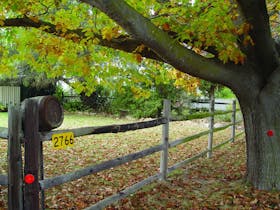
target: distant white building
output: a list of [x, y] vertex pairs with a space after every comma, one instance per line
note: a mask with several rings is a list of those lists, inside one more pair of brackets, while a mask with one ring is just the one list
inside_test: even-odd
[[16, 105], [20, 105], [20, 87], [18, 86], [0, 86], [0, 103], [6, 106], [11, 105], [9, 104]]
[[[215, 110], [218, 110], [225, 111], [232, 107], [232, 101], [236, 99], [220, 99], [216, 98], [215, 101]], [[193, 109], [208, 109], [210, 108], [210, 104], [208, 99], [204, 99], [206, 100], [202, 100], [192, 101], [190, 104], [190, 108]]]

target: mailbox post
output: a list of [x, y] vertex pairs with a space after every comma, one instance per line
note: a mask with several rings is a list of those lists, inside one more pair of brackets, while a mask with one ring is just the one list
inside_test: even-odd
[[[55, 97], [51, 96], [41, 96], [27, 99], [22, 103], [23, 119], [24, 147], [24, 181], [25, 179], [24, 188], [24, 209], [29, 210], [39, 210], [39, 195], [40, 191], [39, 182], [39, 170], [41, 173], [40, 179], [43, 179], [43, 165], [42, 142], [40, 138], [39, 131], [49, 131], [60, 126], [63, 121], [63, 111], [62, 107], [59, 102]], [[43, 204], [44, 197], [42, 192], [41, 203]]]
[[[24, 106], [23, 120], [24, 140], [24, 175], [25, 179], [24, 188], [24, 209], [29, 210], [39, 210], [39, 182], [38, 178], [39, 168], [39, 157], [40, 145], [39, 128], [38, 107], [36, 101], [30, 99], [25, 101]], [[26, 181], [26, 176], [33, 176], [33, 182]]]

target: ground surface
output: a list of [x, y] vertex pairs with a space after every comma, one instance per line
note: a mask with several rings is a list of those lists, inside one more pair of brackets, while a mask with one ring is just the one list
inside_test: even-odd
[[[140, 191], [106, 208], [109, 209], [279, 209], [280, 193], [274, 192], [270, 193], [253, 189], [243, 182], [245, 171], [245, 143], [241, 136], [236, 143], [229, 144], [213, 152], [213, 158], [209, 159], [204, 157], [174, 172], [169, 177], [167, 182], [155, 182], [145, 187]], [[53, 150], [50, 142], [44, 142], [45, 177], [55, 176], [121, 156], [147, 148], [160, 143], [161, 135], [161, 126], [153, 128], [117, 134], [111, 134], [93, 135], [75, 139], [75, 147], [65, 150]], [[159, 152], [151, 156], [126, 164], [122, 166], [95, 174], [76, 181], [46, 190], [46, 209], [83, 209], [110, 195], [123, 189], [149, 176], [159, 172]], [[72, 128], [77, 127], [127, 123], [134, 120], [118, 120], [96, 116], [66, 115], [62, 128]], [[169, 166], [185, 159], [207, 148], [207, 136], [206, 136], [170, 150], [169, 159]], [[204, 121], [171, 122], [170, 135], [172, 140], [194, 134], [208, 129]], [[7, 173], [6, 154], [7, 144], [5, 140], [0, 140], [0, 174]], [[230, 129], [214, 134], [215, 144], [228, 139], [230, 135]], [[6, 198], [7, 188], [0, 187], [0, 209], [6, 209]], [[5, 126], [6, 116], [0, 114], [1, 126]]]

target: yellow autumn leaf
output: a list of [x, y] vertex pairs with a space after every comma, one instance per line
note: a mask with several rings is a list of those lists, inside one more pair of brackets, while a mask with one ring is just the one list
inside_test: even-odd
[[101, 31], [102, 35], [102, 38], [108, 40], [109, 42], [112, 38], [112, 34], [110, 29], [106, 28], [105, 28]]
[[61, 23], [57, 23], [55, 27], [56, 31], [61, 31], [63, 28], [63, 24]]
[[151, 94], [150, 93], [148, 90], [146, 90], [139, 88], [133, 86], [132, 88], [131, 86], [131, 90], [133, 94], [136, 99], [141, 98], [149, 98]]
[[133, 53], [140, 53], [145, 49], [145, 45], [141, 44], [142, 45], [137, 46], [135, 50], [134, 49]]
[[243, 43], [243, 45], [248, 46], [249, 44], [253, 46], [254, 46], [254, 42], [251, 37], [250, 35], [246, 35], [244, 38]]
[[4, 26], [5, 24], [5, 16], [1, 15], [0, 16], [0, 26]]
[[115, 38], [119, 37], [120, 33], [119, 31], [119, 27], [108, 28], [106, 27], [101, 31], [102, 37], [102, 38], [107, 40], [109, 41], [113, 39], [111, 38]]
[[173, 70], [169, 72], [171, 78], [175, 80], [174, 83], [175, 86], [178, 87], [182, 88], [187, 92], [194, 94], [198, 93], [197, 92], [197, 89], [200, 84], [200, 80], [197, 78], [193, 77], [189, 75], [178, 71], [179, 70], [174, 69]]
[[39, 18], [36, 16], [29, 16], [29, 20], [30, 18], [33, 22], [38, 23], [39, 22]]

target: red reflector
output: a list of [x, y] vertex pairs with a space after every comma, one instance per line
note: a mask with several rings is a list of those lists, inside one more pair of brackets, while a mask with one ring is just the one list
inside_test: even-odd
[[267, 132], [267, 136], [272, 137], [274, 134], [273, 130], [268, 130]]
[[35, 181], [35, 179], [34, 175], [30, 174], [26, 174], [28, 175], [25, 175], [24, 181], [26, 182], [24, 183], [31, 184]]

